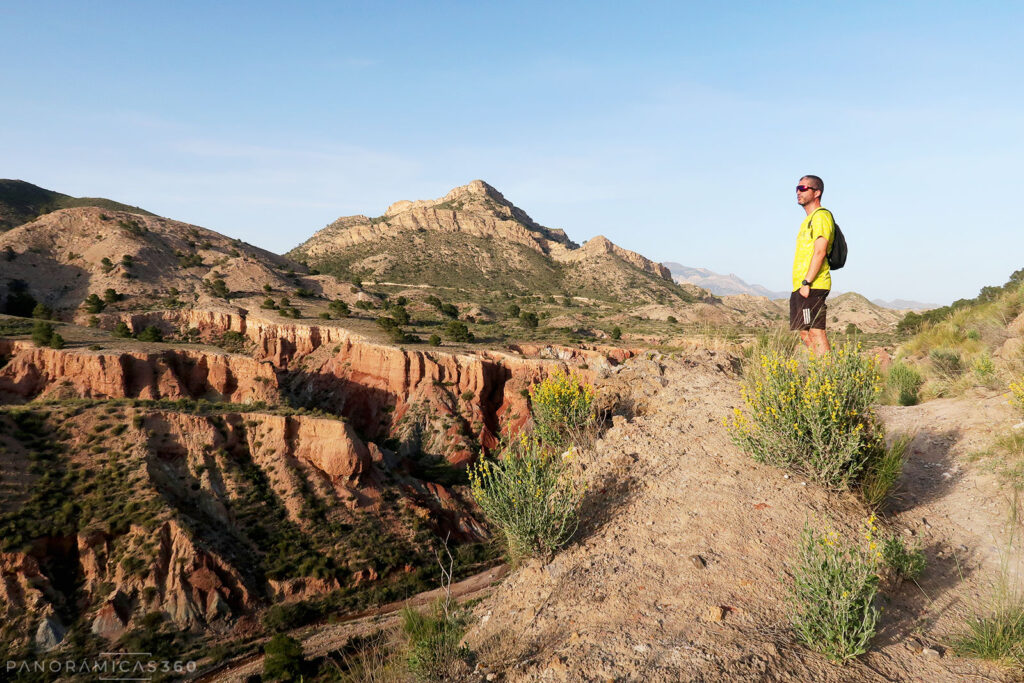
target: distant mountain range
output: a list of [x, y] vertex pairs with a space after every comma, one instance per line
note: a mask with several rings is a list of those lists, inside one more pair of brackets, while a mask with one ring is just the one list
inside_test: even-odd
[[689, 267], [673, 262], [666, 262], [662, 264], [669, 269], [674, 280], [679, 283], [690, 283], [706, 289], [712, 293], [719, 296], [744, 294], [767, 297], [771, 299], [788, 298], [789, 292], [772, 291], [763, 286], [755, 284], [749, 284], [734, 274], [722, 275], [704, 268], [697, 268]]
[[905, 310], [909, 309], [917, 311], [928, 310], [941, 307], [939, 304], [923, 303], [909, 300], [897, 299], [889, 301], [880, 299], [876, 299], [871, 302], [883, 307], [900, 310]]
[[[674, 262], [666, 262], [662, 264], [669, 269], [675, 282], [693, 284], [705, 289], [718, 296], [724, 296], [744, 294], [755, 296], [763, 296], [771, 299], [788, 298], [791, 292], [786, 291], [773, 291], [761, 285], [748, 283], [734, 274], [722, 275], [704, 268], [693, 268]], [[940, 305], [901, 299], [889, 300], [876, 299], [871, 302], [882, 307], [897, 310], [926, 310], [939, 307]]]

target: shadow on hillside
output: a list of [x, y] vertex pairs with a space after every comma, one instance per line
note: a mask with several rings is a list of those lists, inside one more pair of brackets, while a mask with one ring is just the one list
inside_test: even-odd
[[[891, 587], [882, 591], [880, 605], [883, 609], [877, 635], [873, 642], [872, 649], [908, 642], [916, 636], [927, 645], [939, 638], [948, 638], [956, 634], [934, 631], [933, 627], [950, 611], [954, 616], [951, 622], [966, 627], [959, 613], [971, 614], [982, 605], [975, 604], [963, 605], [965, 595], [957, 596], [944, 605], [941, 599], [947, 592], [960, 586], [974, 574], [980, 563], [978, 549], [960, 547], [951, 552], [940, 543], [931, 543], [923, 548], [927, 561], [923, 575], [916, 581], [904, 581], [897, 587]], [[935, 609], [941, 603], [941, 608]]]
[[964, 476], [951, 450], [960, 438], [960, 431], [956, 429], [944, 431], [936, 431], [924, 429], [918, 432], [909, 446], [906, 462], [896, 491], [887, 507], [890, 512], [906, 511], [941, 500], [955, 488]]
[[[581, 507], [580, 524], [573, 542], [578, 543], [598, 533], [631, 498], [636, 488], [637, 479], [632, 474], [623, 474], [623, 468], [616, 468], [617, 471], [609, 472], [587, 490]], [[630, 456], [623, 455], [624, 458], [632, 457], [634, 463], [638, 456], [634, 454]]]

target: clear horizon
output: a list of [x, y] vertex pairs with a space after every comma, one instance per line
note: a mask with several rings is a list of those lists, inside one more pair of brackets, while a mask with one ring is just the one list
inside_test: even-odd
[[1021, 266], [1024, 237], [1018, 212], [1000, 201], [1017, 189], [1016, 162], [1024, 153], [1021, 83], [1024, 7], [1015, 3], [871, 2], [842, 8], [787, 2], [757, 8], [651, 3], [627, 7], [606, 3], [520, 4], [513, 7], [458, 3], [306, 3], [286, 9], [267, 2], [221, 4], [126, 2], [95, 7], [57, 1], [0, 7], [0, 31], [9, 67], [0, 73], [3, 102], [0, 174], [75, 196], [102, 196], [212, 229], [280, 254], [342, 215], [379, 215], [395, 200], [434, 198], [480, 177], [543, 225], [563, 229], [578, 243], [600, 234], [657, 262], [672, 261], [738, 277], [773, 290], [787, 290], [799, 208], [792, 188], [804, 172], [825, 178], [824, 205], [833, 210], [850, 243], [850, 263], [833, 278], [836, 291], [855, 291], [873, 299], [905, 299], [941, 304], [975, 296], [982, 286], [1001, 284]]

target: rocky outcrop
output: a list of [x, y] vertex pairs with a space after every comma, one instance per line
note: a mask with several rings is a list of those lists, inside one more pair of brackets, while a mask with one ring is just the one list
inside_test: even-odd
[[327, 479], [333, 487], [343, 489], [358, 488], [371, 470], [373, 462], [366, 444], [357, 436], [352, 426], [340, 420], [322, 419], [300, 416], [261, 415], [258, 426], [254, 427], [250, 439], [250, 449], [257, 463], [265, 456], [276, 458], [292, 458], [308, 464]]
[[82, 574], [90, 593], [102, 595], [103, 586], [113, 587], [113, 592], [104, 598], [91, 616], [91, 631], [113, 641], [128, 629], [139, 626], [142, 617], [152, 611], [163, 612], [169, 620], [182, 629], [210, 628], [224, 631], [234, 618], [254, 607], [253, 594], [238, 571], [214, 551], [199, 546], [176, 520], [163, 522], [154, 533], [133, 525], [128, 533], [115, 540], [122, 549], [133, 547], [144, 539], [155, 537], [158, 546], [141, 571], [129, 571], [125, 565], [111, 560], [112, 539], [101, 533], [80, 534], [78, 540]]
[[268, 360], [278, 367], [285, 367], [293, 359], [307, 355], [324, 345], [334, 345], [342, 342], [364, 340], [362, 336], [341, 328], [327, 325], [291, 324], [270, 320], [253, 315], [244, 309], [206, 310], [160, 311], [137, 314], [107, 315], [101, 318], [101, 326], [111, 330], [117, 322], [124, 321], [134, 333], [151, 325], [160, 328], [164, 334], [184, 336], [191, 330], [197, 330], [200, 339], [208, 342], [217, 340], [226, 332], [234, 332], [242, 335], [253, 345], [253, 356], [259, 360]]
[[570, 262], [575, 262], [587, 259], [597, 254], [610, 254], [623, 260], [643, 271], [652, 274], [665, 280], [672, 281], [671, 271], [661, 264], [650, 260], [638, 253], [619, 247], [603, 236], [599, 235], [589, 240], [578, 250], [567, 252], [559, 260]]
[[[162, 326], [167, 334], [179, 334], [195, 328], [203, 338], [214, 339], [228, 331], [240, 333], [251, 342], [256, 358], [286, 370], [292, 362], [328, 345], [333, 355], [317, 367], [291, 371], [281, 387], [301, 404], [318, 407], [348, 418], [359, 431], [372, 439], [393, 436], [392, 432], [421, 432], [428, 423], [434, 430], [416, 444], [460, 464], [471, 458], [477, 445], [489, 448], [496, 446], [501, 434], [524, 426], [530, 413], [524, 391], [556, 368], [573, 368], [587, 381], [636, 354], [634, 350], [596, 346], [566, 347], [547, 344], [521, 344], [509, 346], [510, 353], [483, 351], [471, 355], [407, 349], [373, 343], [338, 326], [285, 324], [247, 315], [245, 311], [157, 311], [123, 318], [134, 331], [150, 325]], [[113, 326], [113, 316], [103, 324]]]
[[455, 464], [465, 463], [474, 456], [474, 443], [489, 449], [497, 445], [500, 434], [521, 427], [530, 416], [526, 393], [529, 386], [557, 368], [567, 367], [572, 360], [542, 361], [493, 352], [479, 355], [439, 353], [348, 341], [341, 344], [337, 352], [314, 372], [297, 375], [294, 388], [300, 401], [321, 406], [347, 418], [372, 440], [393, 433], [411, 433], [423, 450], [442, 454]]
[[157, 352], [112, 352], [77, 350], [60, 350], [36, 347], [29, 342], [0, 340], [0, 354], [10, 356], [10, 361], [0, 369], [0, 400], [27, 399], [55, 394], [91, 398], [137, 398], [141, 399], [188, 398], [245, 403], [260, 401], [277, 402], [277, 376], [272, 366], [247, 357], [215, 352], [173, 349]]
[[443, 197], [435, 200], [400, 201], [392, 204], [381, 218], [371, 219], [361, 215], [339, 218], [294, 250], [314, 258], [358, 244], [409, 231], [424, 230], [453, 233], [464, 233], [475, 237], [494, 238], [523, 245], [540, 253], [576, 248], [563, 231], [543, 227], [535, 222], [523, 211], [506, 200], [500, 192], [481, 180], [475, 180], [467, 185], [455, 188]]
[[37, 612], [45, 608], [56, 596], [48, 578], [42, 573], [38, 561], [31, 555], [20, 552], [0, 553], [0, 609], [6, 618], [12, 618], [26, 612]]
[[300, 577], [292, 579], [268, 581], [269, 598], [275, 602], [289, 603], [314, 597], [336, 590], [342, 587], [336, 579], [322, 579], [311, 577]]

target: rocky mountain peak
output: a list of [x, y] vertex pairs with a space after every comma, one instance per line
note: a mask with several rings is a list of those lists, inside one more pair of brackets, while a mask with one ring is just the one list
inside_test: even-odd
[[511, 203], [495, 188], [482, 180], [475, 180], [467, 184], [454, 188], [441, 198], [430, 200], [401, 200], [388, 207], [383, 217], [392, 217], [416, 209], [434, 209], [470, 212], [479, 211], [505, 217], [512, 217], [529, 225], [538, 227], [527, 214]]

